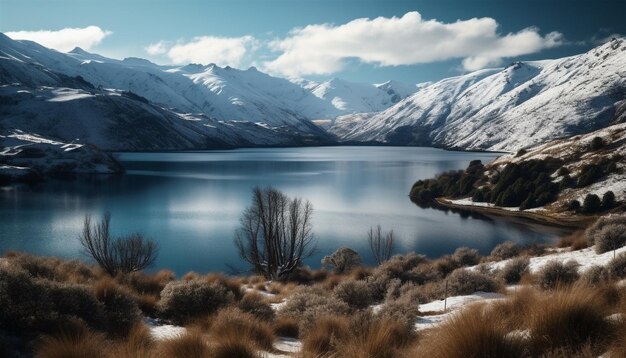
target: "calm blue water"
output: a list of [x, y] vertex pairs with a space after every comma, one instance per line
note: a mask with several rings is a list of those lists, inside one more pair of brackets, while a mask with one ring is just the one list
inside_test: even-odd
[[172, 153], [117, 153], [127, 170], [126, 175], [112, 178], [103, 177], [67, 182], [54, 182], [36, 187], [0, 191], [0, 252], [15, 250], [72, 258], [83, 258], [77, 239], [85, 213], [98, 216], [107, 211], [112, 212], [112, 226], [115, 233], [122, 234], [138, 231], [160, 242], [161, 251], [155, 268], [171, 268], [179, 274], [187, 272], [228, 271], [227, 264], [241, 266], [232, 241], [240, 214], [249, 203], [252, 187], [271, 185], [292, 196], [298, 196], [310, 200], [314, 207], [314, 231], [318, 240], [318, 253], [306, 262], [313, 267], [318, 267], [321, 258], [344, 244], [360, 252], [366, 262], [371, 262], [365, 237], [370, 226], [380, 224], [385, 229], [393, 229], [398, 237], [396, 252], [416, 251], [434, 257], [451, 252], [459, 246], [474, 247], [487, 254], [498, 243], [508, 240], [528, 243], [549, 241], [555, 238], [554, 234], [546, 234], [545, 229], [496, 220], [475, 219], [432, 209], [422, 209], [412, 204], [407, 196], [411, 186], [417, 179], [430, 177], [447, 170], [465, 168], [472, 159], [492, 160], [497, 154], [451, 152], [430, 148], [386, 147], [324, 147], [318, 148], [245, 149], [240, 150]]

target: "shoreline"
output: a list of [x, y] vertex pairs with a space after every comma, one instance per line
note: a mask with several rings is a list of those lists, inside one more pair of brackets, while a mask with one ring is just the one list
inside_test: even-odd
[[598, 217], [594, 216], [574, 216], [564, 217], [525, 211], [516, 211], [508, 210], [498, 207], [487, 207], [471, 205], [456, 204], [445, 198], [436, 198], [435, 201], [437, 205], [452, 209], [459, 209], [489, 215], [512, 218], [519, 218], [535, 222], [541, 224], [560, 228], [581, 229], [586, 227], [594, 221]]

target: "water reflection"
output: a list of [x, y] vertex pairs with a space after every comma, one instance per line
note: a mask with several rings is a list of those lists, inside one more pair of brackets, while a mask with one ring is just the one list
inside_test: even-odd
[[450, 152], [428, 148], [368, 147], [327, 147], [323, 148], [248, 149], [231, 151], [168, 153], [118, 153], [127, 170], [127, 175], [112, 178], [92, 177], [70, 182], [56, 182], [15, 191], [3, 191], [0, 196], [0, 250], [17, 250], [68, 257], [80, 257], [80, 249], [76, 240], [85, 214], [100, 215], [106, 211], [112, 212], [112, 227], [117, 234], [139, 231], [159, 241], [162, 250], [156, 267], [169, 267], [180, 273], [191, 271], [227, 270], [226, 265], [238, 263], [232, 239], [241, 211], [248, 205], [252, 188], [257, 185], [272, 185], [292, 196], [308, 198], [314, 205], [314, 231], [319, 240], [318, 253], [306, 263], [317, 267], [321, 258], [342, 245], [349, 246], [362, 254], [366, 262], [371, 262], [364, 235], [371, 225], [381, 224], [385, 229], [394, 229], [398, 238], [397, 251], [417, 251], [432, 257], [451, 252], [460, 245], [475, 247], [485, 254], [501, 241], [540, 242], [553, 239], [555, 233], [545, 233], [544, 228], [517, 224], [488, 218], [417, 207], [406, 197], [414, 180], [431, 177], [443, 171], [464, 168], [472, 159], [491, 160], [496, 154]]

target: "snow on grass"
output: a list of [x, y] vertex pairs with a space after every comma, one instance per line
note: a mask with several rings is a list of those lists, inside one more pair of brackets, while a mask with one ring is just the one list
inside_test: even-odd
[[[485, 302], [504, 299], [505, 295], [499, 293], [481, 292], [475, 292], [474, 294], [468, 295], [448, 297], [446, 304], [444, 300], [433, 301], [419, 306], [419, 311], [423, 313], [434, 312], [443, 312], [438, 314], [419, 316], [415, 324], [415, 330], [418, 331], [435, 327], [451, 317], [454, 312], [465, 307], [469, 304], [477, 302]], [[446, 310], [444, 313], [444, 306], [446, 306]]]
[[150, 330], [151, 336], [157, 341], [170, 339], [175, 338], [182, 335], [186, 332], [186, 328], [184, 327], [166, 324], [163, 324], [157, 319], [147, 317], [144, 322], [146, 323]]
[[[496, 208], [509, 211], [520, 211], [519, 207], [501, 207], [494, 205], [496, 204], [485, 202], [475, 202], [470, 198], [464, 198], [462, 199], [448, 200], [448, 202], [455, 205], [470, 206], [481, 207]], [[535, 208], [538, 209], [542, 209], [540, 208]]]
[[[579, 265], [578, 269], [580, 273], [584, 272], [593, 266], [605, 266], [614, 258], [614, 252], [612, 251], [601, 254], [596, 254], [594, 247], [590, 247], [584, 249], [572, 251], [563, 251], [543, 256], [535, 257], [530, 258], [529, 268], [530, 272], [537, 272], [543, 268], [549, 261], [554, 260], [565, 262], [572, 260], [576, 261]], [[512, 259], [506, 259], [508, 260], [499, 261], [486, 264], [489, 269], [501, 269]], [[623, 247], [615, 251], [616, 256], [626, 251], [626, 247]], [[473, 270], [477, 268], [477, 265], [469, 268]]]

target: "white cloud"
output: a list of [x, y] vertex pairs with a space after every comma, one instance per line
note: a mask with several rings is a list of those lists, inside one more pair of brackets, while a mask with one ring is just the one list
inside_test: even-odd
[[546, 48], [557, 46], [562, 43], [562, 35], [556, 31], [541, 37], [537, 28], [527, 28], [515, 33], [502, 35], [497, 32], [498, 24], [493, 18], [475, 18], [448, 23], [432, 20], [424, 20], [418, 12], [409, 12], [403, 16], [390, 18], [380, 17], [373, 19], [363, 18], [354, 20], [342, 25], [319, 24], [293, 29], [286, 38], [274, 40], [270, 44], [270, 49], [281, 53], [275, 60], [265, 62], [265, 69], [271, 72], [295, 77], [303, 75], [324, 75], [340, 71], [344, 66], [347, 59], [355, 58], [363, 62], [384, 66], [408, 65], [433, 62], [462, 57], [465, 69], [474, 70], [498, 63], [504, 58], [534, 53]]
[[220, 66], [224, 66], [229, 65], [235, 67], [239, 67], [245, 55], [257, 48], [257, 42], [252, 36], [232, 37], [232, 38], [208, 36], [197, 37], [188, 42], [180, 42], [168, 48], [167, 43], [162, 41], [158, 43], [146, 47], [146, 51], [150, 54], [166, 54], [172, 62], [176, 64], [197, 63], [206, 64], [211, 63], [215, 63]]
[[55, 49], [59, 51], [66, 52], [70, 51], [77, 46], [87, 50], [98, 44], [106, 37], [112, 34], [112, 32], [104, 30], [97, 26], [89, 26], [84, 28], [65, 28], [54, 31], [50, 30], [28, 31], [5, 32], [7, 36], [15, 40], [29, 40], [34, 41], [44, 46]]
[[163, 41], [159, 41], [159, 42], [152, 44], [148, 45], [145, 49], [148, 54], [153, 55], [161, 55], [167, 53], [169, 47], [167, 42]]

